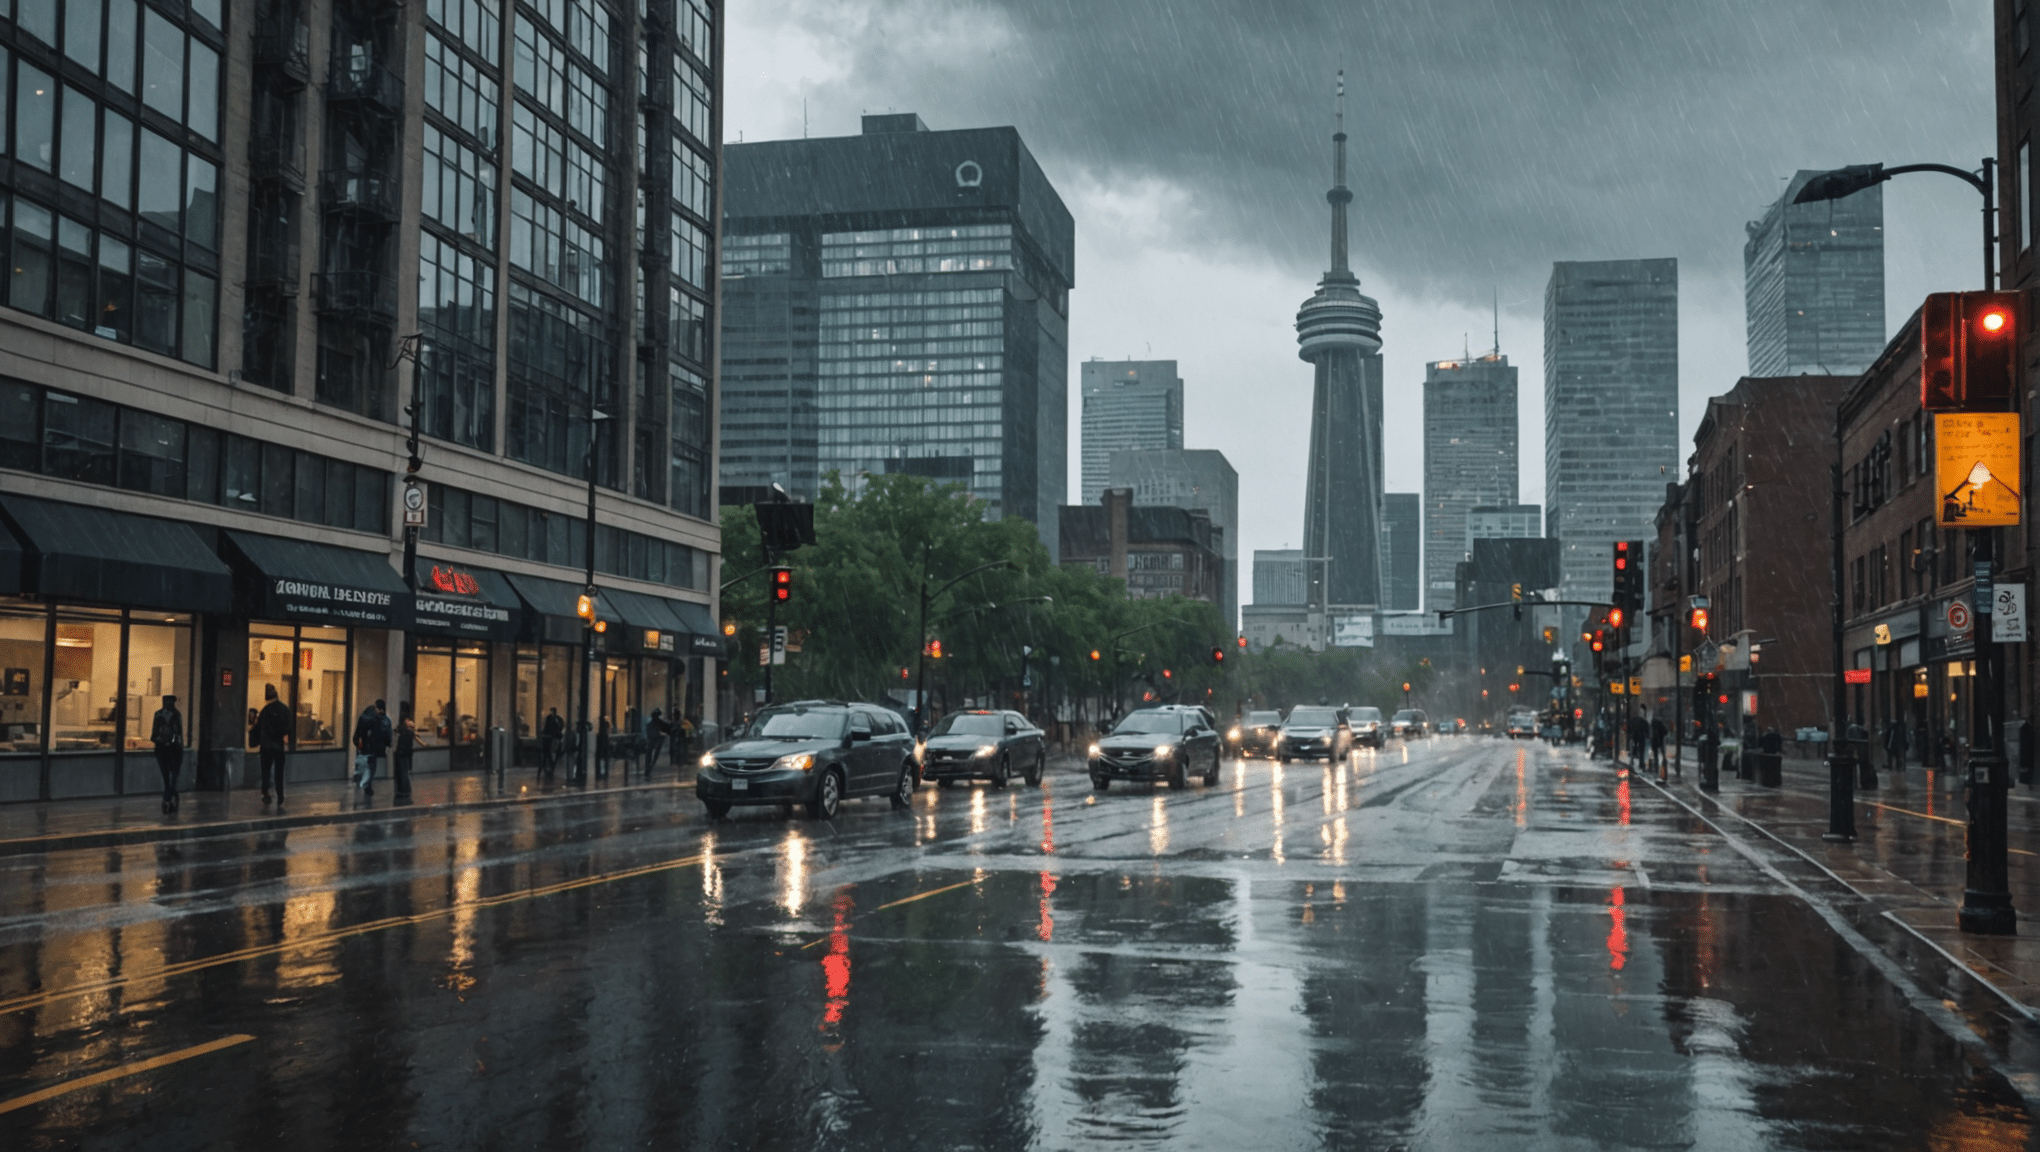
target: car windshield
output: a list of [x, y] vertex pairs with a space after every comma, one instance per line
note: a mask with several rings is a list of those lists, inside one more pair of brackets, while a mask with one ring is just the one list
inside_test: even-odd
[[1257, 726], [1279, 725], [1282, 721], [1281, 713], [1274, 711], [1256, 711], [1248, 714], [1245, 721], [1248, 725]]
[[1393, 718], [1394, 722], [1407, 722], [1414, 721], [1417, 717], [1417, 713], [1410, 710], [1404, 710], [1396, 713]]
[[942, 719], [934, 731], [934, 735], [998, 736], [1003, 734], [1003, 718], [995, 714], [976, 714], [952, 713]]
[[1329, 708], [1295, 708], [1291, 713], [1287, 722], [1291, 726], [1327, 727], [1335, 725], [1337, 721], [1336, 711]]
[[757, 738], [772, 739], [839, 739], [844, 733], [847, 717], [846, 713], [836, 710], [786, 709], [764, 712], [754, 724], [751, 735]]
[[1371, 707], [1361, 707], [1352, 710], [1349, 717], [1352, 721], [1361, 722], [1379, 722], [1382, 717], [1379, 709]]
[[1114, 734], [1177, 734], [1183, 730], [1183, 718], [1175, 714], [1153, 711], [1140, 711], [1127, 716], [1113, 730]]

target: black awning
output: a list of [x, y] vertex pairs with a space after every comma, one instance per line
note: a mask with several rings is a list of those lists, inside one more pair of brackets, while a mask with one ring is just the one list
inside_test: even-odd
[[190, 525], [168, 520], [10, 494], [0, 500], [0, 511], [24, 545], [25, 562], [18, 566], [21, 591], [53, 598], [172, 611], [224, 613], [232, 607], [233, 575]]
[[4, 522], [0, 520], [0, 594], [19, 594], [26, 588], [24, 567], [26, 556], [22, 546]]
[[416, 589], [412, 626], [415, 632], [501, 641], [516, 640], [526, 609], [502, 573], [419, 557], [416, 562]]
[[680, 619], [674, 615], [663, 598], [621, 589], [605, 588], [602, 593], [611, 599], [624, 616], [626, 637], [624, 646], [627, 651], [667, 655], [684, 654], [686, 629]]
[[721, 657], [726, 654], [726, 639], [713, 618], [707, 605], [691, 601], [666, 598], [665, 603], [680, 621], [689, 638], [681, 642], [681, 651], [687, 654]]
[[401, 628], [410, 623], [411, 595], [386, 555], [242, 531], [225, 531], [226, 552], [237, 568], [244, 607], [252, 618], [344, 627]]
[[[582, 638], [583, 625], [575, 611], [583, 586], [562, 581], [518, 573], [505, 573], [505, 579], [529, 610], [526, 639], [554, 643], [578, 643]], [[597, 589], [596, 617], [614, 627], [624, 624], [626, 618], [603, 590]]]

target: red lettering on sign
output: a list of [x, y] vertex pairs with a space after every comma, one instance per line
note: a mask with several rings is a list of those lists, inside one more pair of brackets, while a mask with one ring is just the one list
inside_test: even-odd
[[479, 595], [478, 581], [470, 574], [462, 571], [441, 568], [435, 564], [431, 571], [430, 581], [436, 590], [465, 595]]
[[1872, 670], [1865, 668], [1860, 669], [1844, 669], [1844, 681], [1848, 684], [1867, 684], [1872, 682]]

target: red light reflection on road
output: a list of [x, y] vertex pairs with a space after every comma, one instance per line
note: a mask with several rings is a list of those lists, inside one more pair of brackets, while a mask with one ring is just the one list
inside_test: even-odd
[[1041, 849], [1044, 854], [1051, 854], [1055, 851], [1052, 797], [1044, 785], [1043, 790], [1041, 817], [1042, 833]]
[[1621, 886], [1612, 888], [1610, 902], [1611, 928], [1607, 941], [1610, 957], [1610, 966], [1613, 971], [1623, 970], [1629, 948], [1626, 932], [1625, 913], [1625, 892]]
[[855, 904], [848, 890], [838, 891], [832, 903], [834, 921], [828, 940], [827, 950], [821, 962], [824, 975], [827, 1000], [821, 1030], [826, 1031], [840, 1024], [847, 1005], [850, 986], [851, 968], [849, 953], [848, 914]]
[[1618, 786], [1618, 799], [1619, 823], [1623, 826], [1628, 826], [1631, 822], [1631, 782], [1625, 773]]
[[1054, 923], [1050, 898], [1057, 886], [1053, 874], [1044, 871], [1039, 873], [1039, 878], [1041, 893], [1039, 904], [1040, 919], [1037, 932], [1039, 939], [1044, 942], [1052, 942]]

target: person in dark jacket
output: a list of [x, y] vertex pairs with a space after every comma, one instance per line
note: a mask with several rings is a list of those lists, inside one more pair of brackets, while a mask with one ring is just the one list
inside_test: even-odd
[[294, 723], [290, 709], [280, 701], [275, 684], [265, 684], [266, 701], [257, 718], [256, 727], [258, 737], [263, 804], [268, 804], [272, 797], [272, 787], [276, 804], [280, 807], [283, 803], [285, 753], [294, 741]]
[[600, 718], [594, 745], [596, 768], [595, 774], [599, 780], [608, 776], [611, 753], [611, 731], [609, 719], [605, 716]]
[[378, 699], [361, 713], [354, 730], [352, 742], [357, 754], [356, 784], [366, 796], [372, 796], [372, 785], [381, 757], [389, 750], [393, 735], [384, 700]]
[[184, 749], [184, 721], [176, 705], [176, 698], [173, 694], [162, 697], [162, 705], [152, 719], [151, 740], [164, 785], [163, 810], [165, 814], [174, 813], [179, 806], [180, 798], [178, 784]]
[[397, 728], [392, 762], [395, 785], [395, 799], [408, 800], [411, 796], [411, 769], [416, 742], [416, 730], [413, 718], [405, 714]]
[[1650, 727], [1647, 708], [1627, 720], [1627, 752], [1629, 761], [1633, 767], [1640, 768], [1645, 767]]
[[556, 707], [549, 709], [541, 727], [541, 745], [542, 765], [548, 773], [554, 770], [560, 757], [566, 733], [566, 726]]
[[1887, 754], [1887, 771], [1902, 772], [1905, 767], [1910, 744], [1909, 733], [1905, 723], [1894, 720], [1888, 723], [1884, 743], [1884, 747]]
[[661, 709], [655, 708], [646, 723], [644, 733], [646, 746], [645, 773], [648, 777], [656, 765], [672, 728], [664, 718]]

